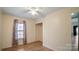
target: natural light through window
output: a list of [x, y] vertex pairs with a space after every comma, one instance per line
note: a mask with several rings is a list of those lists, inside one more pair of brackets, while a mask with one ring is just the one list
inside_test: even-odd
[[16, 39], [23, 39], [23, 37], [24, 33], [23, 35], [24, 29], [24, 24], [18, 23], [16, 25]]

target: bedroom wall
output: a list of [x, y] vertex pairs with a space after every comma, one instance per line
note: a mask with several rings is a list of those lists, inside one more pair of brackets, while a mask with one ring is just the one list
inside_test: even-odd
[[27, 43], [33, 42], [36, 41], [35, 38], [35, 21], [31, 20], [24, 19], [22, 18], [16, 17], [6, 14], [3, 13], [3, 21], [2, 26], [3, 24], [2, 28], [3, 32], [2, 30], [3, 34], [2, 32], [3, 42], [3, 47], [1, 48], [5, 48], [12, 47], [12, 39], [13, 29], [13, 25], [14, 19], [23, 20], [27, 21], [26, 22], [26, 27], [27, 31], [26, 29], [27, 33], [27, 37], [26, 35], [27, 39]]
[[68, 50], [66, 51], [71, 50], [72, 46], [71, 32], [72, 20], [71, 22], [72, 18], [71, 20], [72, 16], [71, 18], [71, 13], [78, 12], [79, 12], [79, 8], [64, 8], [64, 9], [57, 11], [48, 15], [44, 18], [43, 25], [43, 46], [47, 47], [53, 50]]

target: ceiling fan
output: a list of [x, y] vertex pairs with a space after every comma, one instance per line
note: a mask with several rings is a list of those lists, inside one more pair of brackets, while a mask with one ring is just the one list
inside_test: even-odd
[[39, 14], [41, 10], [41, 8], [39, 7], [25, 7], [25, 13], [28, 13], [34, 16]]

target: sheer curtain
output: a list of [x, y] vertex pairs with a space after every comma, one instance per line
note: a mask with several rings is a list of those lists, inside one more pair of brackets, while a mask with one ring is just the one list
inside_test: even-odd
[[23, 26], [24, 30], [24, 36], [23, 43], [26, 44], [27, 44], [26, 37], [27, 36], [26, 33], [26, 23], [27, 22], [23, 21], [24, 27]]
[[17, 41], [15, 37], [16, 35], [15, 36], [16, 30], [15, 32], [16, 27], [15, 29], [16, 25], [17, 21], [18, 22], [17, 18], [15, 21], [14, 19], [13, 28], [13, 41], [12, 45], [15, 46], [17, 45]]

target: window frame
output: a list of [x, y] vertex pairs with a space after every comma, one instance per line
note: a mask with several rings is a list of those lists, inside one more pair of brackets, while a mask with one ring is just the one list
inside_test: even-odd
[[[24, 24], [19, 22], [17, 22], [15, 28], [15, 32], [16, 30], [15, 35], [16, 40], [20, 40], [24, 39]], [[21, 29], [17, 30], [19, 29], [17, 28], [19, 24], [23, 24], [23, 30], [19, 30]], [[19, 32], [23, 32], [23, 37], [22, 38], [18, 38], [18, 36], [22, 35], [17, 33]], [[17, 36], [17, 37], [16, 38], [16, 36]]]

